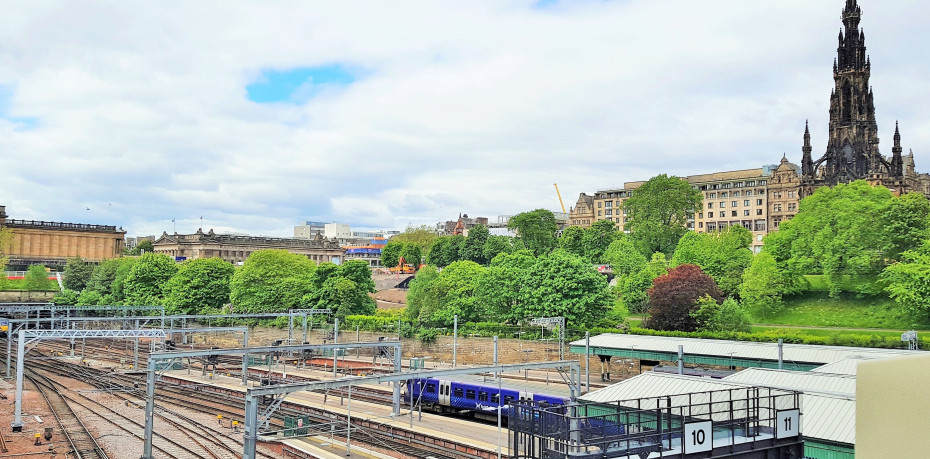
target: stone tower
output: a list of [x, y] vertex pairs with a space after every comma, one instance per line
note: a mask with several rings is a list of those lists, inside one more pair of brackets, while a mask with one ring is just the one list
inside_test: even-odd
[[805, 195], [810, 194], [815, 188], [864, 179], [876, 185], [883, 185], [901, 192], [906, 187], [900, 143], [900, 135], [896, 126], [894, 156], [889, 160], [880, 154], [873, 93], [869, 83], [871, 63], [866, 51], [864, 31], [859, 28], [862, 12], [856, 0], [847, 0], [842, 15], [843, 27], [839, 33], [837, 55], [833, 65], [835, 85], [830, 97], [828, 146], [824, 155], [815, 161], [811, 156], [810, 133], [805, 125], [802, 165], [801, 191]]

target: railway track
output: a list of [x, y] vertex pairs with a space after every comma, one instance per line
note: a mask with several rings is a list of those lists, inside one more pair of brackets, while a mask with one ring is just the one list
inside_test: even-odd
[[107, 454], [69, 404], [66, 398], [56, 389], [50, 379], [45, 376], [31, 371], [30, 374], [24, 375], [37, 389], [49, 406], [53, 414], [70, 446], [70, 452], [80, 459], [110, 459]]

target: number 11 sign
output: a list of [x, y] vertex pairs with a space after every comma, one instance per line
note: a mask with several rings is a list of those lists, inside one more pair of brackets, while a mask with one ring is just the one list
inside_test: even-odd
[[776, 439], [787, 438], [797, 436], [799, 435], [800, 419], [800, 413], [798, 409], [791, 410], [778, 411], [776, 414], [776, 425], [775, 427]]

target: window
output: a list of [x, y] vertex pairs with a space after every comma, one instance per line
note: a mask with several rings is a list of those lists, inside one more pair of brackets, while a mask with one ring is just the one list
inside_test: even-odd
[[738, 205], [738, 201], [732, 201], [731, 203], [731, 207], [737, 207]]
[[466, 398], [469, 399], [474, 400], [476, 396], [476, 391], [473, 389], [470, 389], [466, 390]]
[[426, 388], [426, 392], [431, 393], [435, 393], [436, 389], [436, 387], [434, 383], [427, 383]]
[[612, 209], [608, 209], [605, 211], [605, 215], [609, 217], [613, 216], [612, 215]]
[[500, 394], [498, 393], [494, 393], [493, 395], [492, 393], [491, 399], [492, 403], [498, 405], [500, 404], [499, 401]]
[[728, 197], [728, 193], [726, 192], [721, 192], [720, 195], [721, 198], [725, 198]]
[[598, 216], [602, 216], [602, 211], [599, 210], [598, 212]]
[[708, 209], [712, 209], [713, 207], [713, 202], [708, 202]]
[[609, 201], [605, 202], [605, 207], [609, 209], [610, 208], [612, 207], [613, 203], [612, 201]]
[[762, 209], [757, 209], [756, 211], [756, 215], [762, 215], [763, 212]]
[[722, 185], [722, 187], [728, 189], [732, 187], [732, 183], [726, 183]]
[[756, 220], [755, 225], [755, 231], [765, 231], [766, 229], [764, 220]]
[[737, 217], [737, 212], [738, 211], [734, 210], [730, 212], [732, 217]]
[[795, 192], [793, 191], [789, 191], [788, 193], [788, 197], [790, 198], [794, 198], [795, 196]]
[[704, 217], [704, 216], [703, 212], [702, 212], [698, 214], [698, 218], [701, 219], [705, 218]]
[[752, 190], [746, 190], [744, 193], [745, 196], [751, 196], [753, 195]]
[[600, 208], [602, 207], [602, 202], [599, 201], [597, 207]]
[[620, 223], [620, 218], [618, 217], [616, 217], [615, 220], [616, 223]]
[[746, 184], [747, 187], [751, 187], [756, 186], [756, 182], [754, 181], [750, 181], [746, 182]]
[[744, 182], [736, 182], [735, 185], [735, 187], [742, 188], [744, 186]]
[[788, 208], [789, 211], [796, 211], [797, 209], [797, 204], [795, 203], [789, 203], [787, 208]]
[[702, 228], [703, 228], [704, 225], [703, 222], [699, 222], [699, 226], [697, 227]]
[[458, 388], [454, 388], [453, 392], [453, 396], [458, 397], [463, 397], [463, 392], [464, 392], [462, 388], [456, 387]]
[[734, 191], [732, 194], [733, 197], [739, 197], [740, 195], [740, 191]]
[[763, 204], [763, 200], [761, 199], [757, 199], [756, 201], [756, 205], [761, 205]]
[[765, 186], [767, 184], [767, 180], [759, 180], [758, 183], [759, 186]]
[[713, 212], [709, 212], [708, 213], [707, 212], [708, 218], [712, 218], [714, 217], [714, 213]]
[[747, 209], [743, 211], [744, 213], [743, 215], [745, 216], [749, 216], [750, 215], [750, 211]]
[[774, 204], [773, 207], [773, 211], [778, 212], [782, 211], [782, 205], [780, 204]]
[[479, 401], [488, 401], [489, 397], [487, 392], [485, 391], [479, 391], [478, 398]]
[[744, 200], [744, 201], [743, 205], [748, 207], [749, 205], [750, 207], [750, 200]]
[[504, 398], [504, 403], [507, 404], [511, 404], [511, 403], [515, 398], [511, 395], [505, 395]]
[[714, 198], [714, 200], [717, 196], [716, 193], [710, 193], [709, 196], [709, 198]]
[[719, 204], [719, 208], [725, 208], [726, 206], [726, 202], [724, 201], [720, 201]]
[[708, 222], [706, 228], [708, 232], [712, 232], [716, 231], [716, 223], [712, 222]]

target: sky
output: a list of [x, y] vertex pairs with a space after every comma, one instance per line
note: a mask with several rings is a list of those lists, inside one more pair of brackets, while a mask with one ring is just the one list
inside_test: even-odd
[[[396, 1], [241, 1], [81, 2], [12, 0], [0, 18], [0, 201], [11, 218], [117, 225], [136, 236], [197, 230], [287, 236], [305, 220], [347, 223], [354, 228], [396, 229], [454, 219], [461, 213], [492, 218], [539, 208], [559, 210], [556, 182], [568, 209], [579, 195], [664, 173], [682, 175], [761, 167], [779, 162], [783, 154], [799, 163], [805, 119], [810, 119], [815, 158], [826, 149], [828, 106], [843, 0], [492, 0], [447, 2]], [[930, 4], [922, 0], [861, 0], [883, 154], [889, 155], [895, 119], [900, 122], [904, 148], [914, 150], [918, 171], [930, 171], [930, 60], [925, 59], [930, 40], [925, 24]]]

